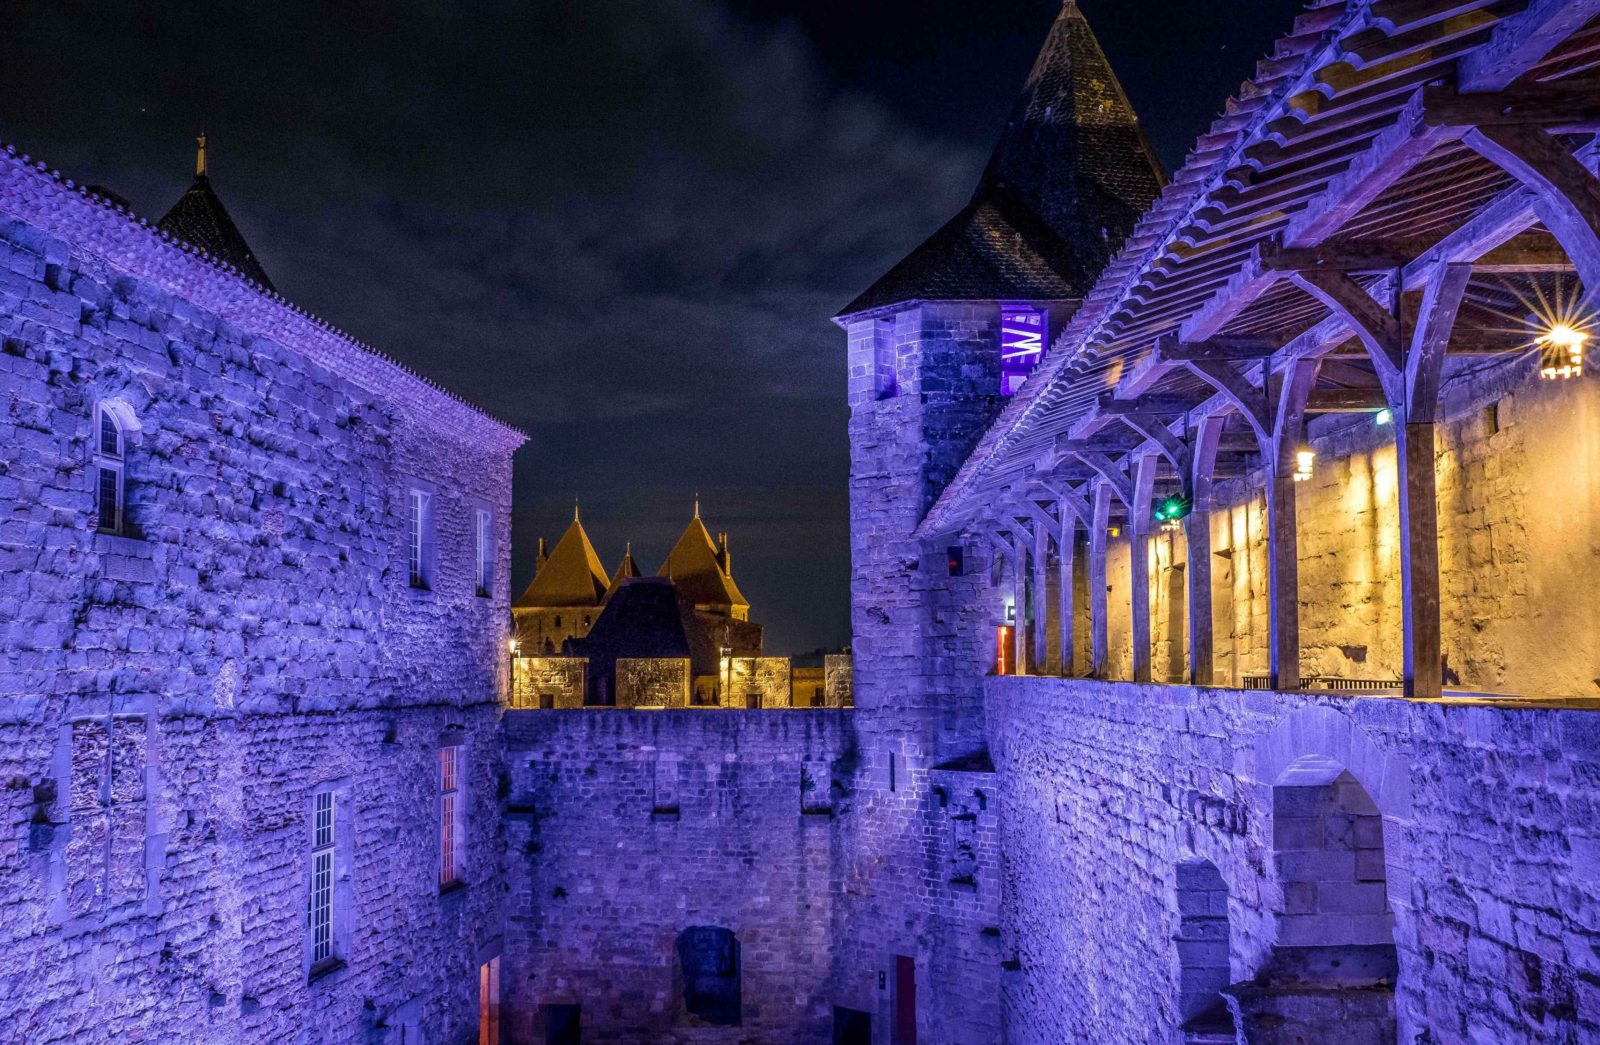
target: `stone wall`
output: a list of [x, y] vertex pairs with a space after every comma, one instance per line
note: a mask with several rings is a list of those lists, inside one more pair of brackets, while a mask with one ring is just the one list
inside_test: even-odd
[[581, 708], [585, 703], [587, 659], [579, 657], [540, 657], [519, 656], [514, 659], [512, 669], [514, 681], [511, 707], [517, 709], [555, 708], [560, 709]]
[[[510, 886], [503, 979], [512, 1041], [543, 1041], [542, 1005], [580, 1004], [584, 1041], [803, 1042], [829, 1040], [832, 1011], [830, 932], [841, 879], [840, 822], [854, 816], [855, 737], [848, 712], [786, 711], [719, 714], [689, 710], [642, 712], [617, 710], [560, 715], [514, 712], [505, 715], [506, 758], [511, 780], [505, 843]], [[740, 948], [743, 1004], [740, 1027], [708, 1027], [684, 1011], [682, 979], [674, 958], [678, 934], [697, 925], [733, 930]]]
[[[1023, 1042], [1126, 1040], [1128, 1027], [1148, 1028], [1147, 1041], [1180, 1042], [1179, 873], [1198, 859], [1216, 866], [1226, 887], [1231, 981], [1250, 981], [1283, 945], [1315, 943], [1320, 930], [1306, 893], [1285, 887], [1296, 851], [1273, 814], [1311, 775], [1346, 771], [1381, 813], [1382, 862], [1400, 971], [1397, 1005], [1400, 1042], [1537, 1042], [1590, 1040], [1600, 1032], [1600, 895], [1593, 890], [1600, 848], [1593, 794], [1600, 781], [1600, 717], [1592, 700], [1584, 710], [1519, 702], [1413, 702], [1394, 697], [1330, 697], [1038, 679], [996, 679], [987, 684], [987, 706], [1000, 792], [1000, 838], [1008, 857], [1001, 944], [1018, 966], [1005, 985], [1005, 1040]], [[1359, 886], [1332, 886], [1323, 901], [1333, 913], [1367, 901]], [[1328, 917], [1329, 929], [1353, 924], [1348, 912]], [[1291, 934], [1283, 915], [1299, 918]]]
[[[0, 155], [0, 499], [7, 508], [0, 526], [0, 809], [9, 843], [0, 848], [0, 1038], [37, 1043], [98, 1040], [197, 1042], [397, 1040], [401, 1028], [445, 1041], [470, 1037], [477, 1023], [477, 964], [497, 952], [501, 890], [495, 784], [500, 768], [495, 732], [506, 645], [511, 433], [383, 358], [11, 156]], [[336, 968], [307, 977], [312, 792], [337, 788]], [[96, 532], [93, 457], [96, 404], [113, 404], [126, 424], [126, 533]], [[439, 892], [438, 759], [442, 743], [461, 745], [464, 888]], [[435, 535], [429, 591], [407, 584], [408, 490], [430, 492]], [[492, 511], [495, 569], [491, 598], [475, 594], [476, 512]]]
[[616, 662], [616, 704], [622, 708], [645, 707], [677, 708], [686, 706], [689, 701], [690, 677], [690, 661], [686, 658], [619, 658]]
[[729, 665], [729, 685], [723, 706], [734, 708], [785, 708], [791, 706], [791, 668], [789, 659], [781, 657], [733, 657]]
[[824, 656], [824, 696], [828, 707], [854, 707], [853, 659], [849, 653], [844, 654], [829, 654]]

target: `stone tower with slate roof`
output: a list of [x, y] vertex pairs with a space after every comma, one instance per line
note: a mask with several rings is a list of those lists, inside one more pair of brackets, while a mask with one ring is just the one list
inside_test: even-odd
[[[993, 784], [984, 742], [980, 666], [1006, 611], [989, 585], [992, 547], [964, 546], [959, 534], [923, 542], [913, 535], [926, 512], [1048, 346], [1049, 331], [1062, 326], [1165, 182], [1132, 109], [1077, 4], [1067, 1], [1054, 23], [969, 203], [842, 310], [835, 320], [847, 332], [851, 462], [852, 615], [858, 732], [867, 785], [858, 795], [855, 852], [878, 868], [875, 886], [852, 900], [848, 946], [841, 955], [841, 984], [861, 986], [838, 1003], [872, 1012], [905, 974], [916, 991], [942, 995], [942, 1010], [970, 1023], [940, 1028], [945, 1040], [986, 1040], [998, 1024], [998, 961], [983, 932], [999, 915], [977, 900], [955, 912], [905, 902], [923, 891], [924, 839], [947, 830], [901, 798], [935, 791], [967, 797]], [[997, 896], [999, 868], [980, 863], [969, 869], [976, 898]], [[877, 971], [887, 967], [896, 983], [876, 983]]]

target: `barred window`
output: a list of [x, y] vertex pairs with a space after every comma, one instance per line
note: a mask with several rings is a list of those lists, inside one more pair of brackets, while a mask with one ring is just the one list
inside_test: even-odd
[[494, 556], [492, 530], [492, 514], [484, 509], [476, 512], [476, 559], [477, 595], [486, 598], [492, 596], [493, 584]]
[[310, 936], [311, 963], [314, 968], [335, 959], [333, 926], [334, 920], [335, 794], [331, 791], [322, 791], [313, 796], [310, 910]]
[[442, 889], [460, 882], [460, 854], [464, 823], [459, 791], [459, 746], [452, 744], [441, 747], [439, 751], [440, 840], [439, 884]]
[[96, 481], [96, 498], [97, 530], [108, 533], [123, 533], [125, 502], [125, 440], [122, 426], [110, 410], [101, 406], [97, 412], [98, 435], [94, 457]]

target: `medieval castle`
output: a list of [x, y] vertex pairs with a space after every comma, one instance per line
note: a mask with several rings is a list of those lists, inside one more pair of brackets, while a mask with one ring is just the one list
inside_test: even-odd
[[576, 517], [519, 599], [509, 586], [511, 456], [526, 437], [278, 296], [213, 190], [203, 150], [194, 188], [156, 225], [9, 148], [0, 153], [0, 597], [4, 846], [0, 848], [0, 1043], [949, 1043], [1527, 1043], [1600, 1041], [1600, 636], [1592, 593], [1600, 580], [1600, 392], [1584, 364], [1600, 282], [1600, 5], [1591, 0], [1313, 0], [1170, 178], [1157, 162], [1083, 14], [1066, 0], [970, 203], [839, 314], [849, 366], [854, 707], [830, 677], [810, 696], [772, 682], [727, 547], [695, 516], [657, 576], [604, 567]]

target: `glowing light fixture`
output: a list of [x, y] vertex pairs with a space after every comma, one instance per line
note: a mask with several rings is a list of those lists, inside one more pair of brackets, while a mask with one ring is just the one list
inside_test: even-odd
[[1154, 509], [1154, 519], [1161, 524], [1164, 531], [1175, 531], [1181, 528], [1181, 520], [1188, 516], [1192, 509], [1192, 502], [1178, 493], [1159, 500]]
[[519, 641], [515, 638], [508, 639], [508, 650], [514, 657], [517, 653], [519, 648]]
[[1381, 426], [1391, 424], [1393, 417], [1391, 410], [1386, 408], [1378, 411], [1375, 416], [1374, 420], [1377, 425]]
[[1296, 452], [1296, 465], [1293, 474], [1294, 481], [1299, 482], [1307, 481], [1312, 478], [1315, 458], [1315, 452], [1305, 446]]
[[1555, 322], [1544, 333], [1535, 339], [1543, 353], [1540, 377], [1546, 379], [1564, 379], [1582, 376], [1585, 345], [1592, 335], [1578, 327], [1564, 322]]

